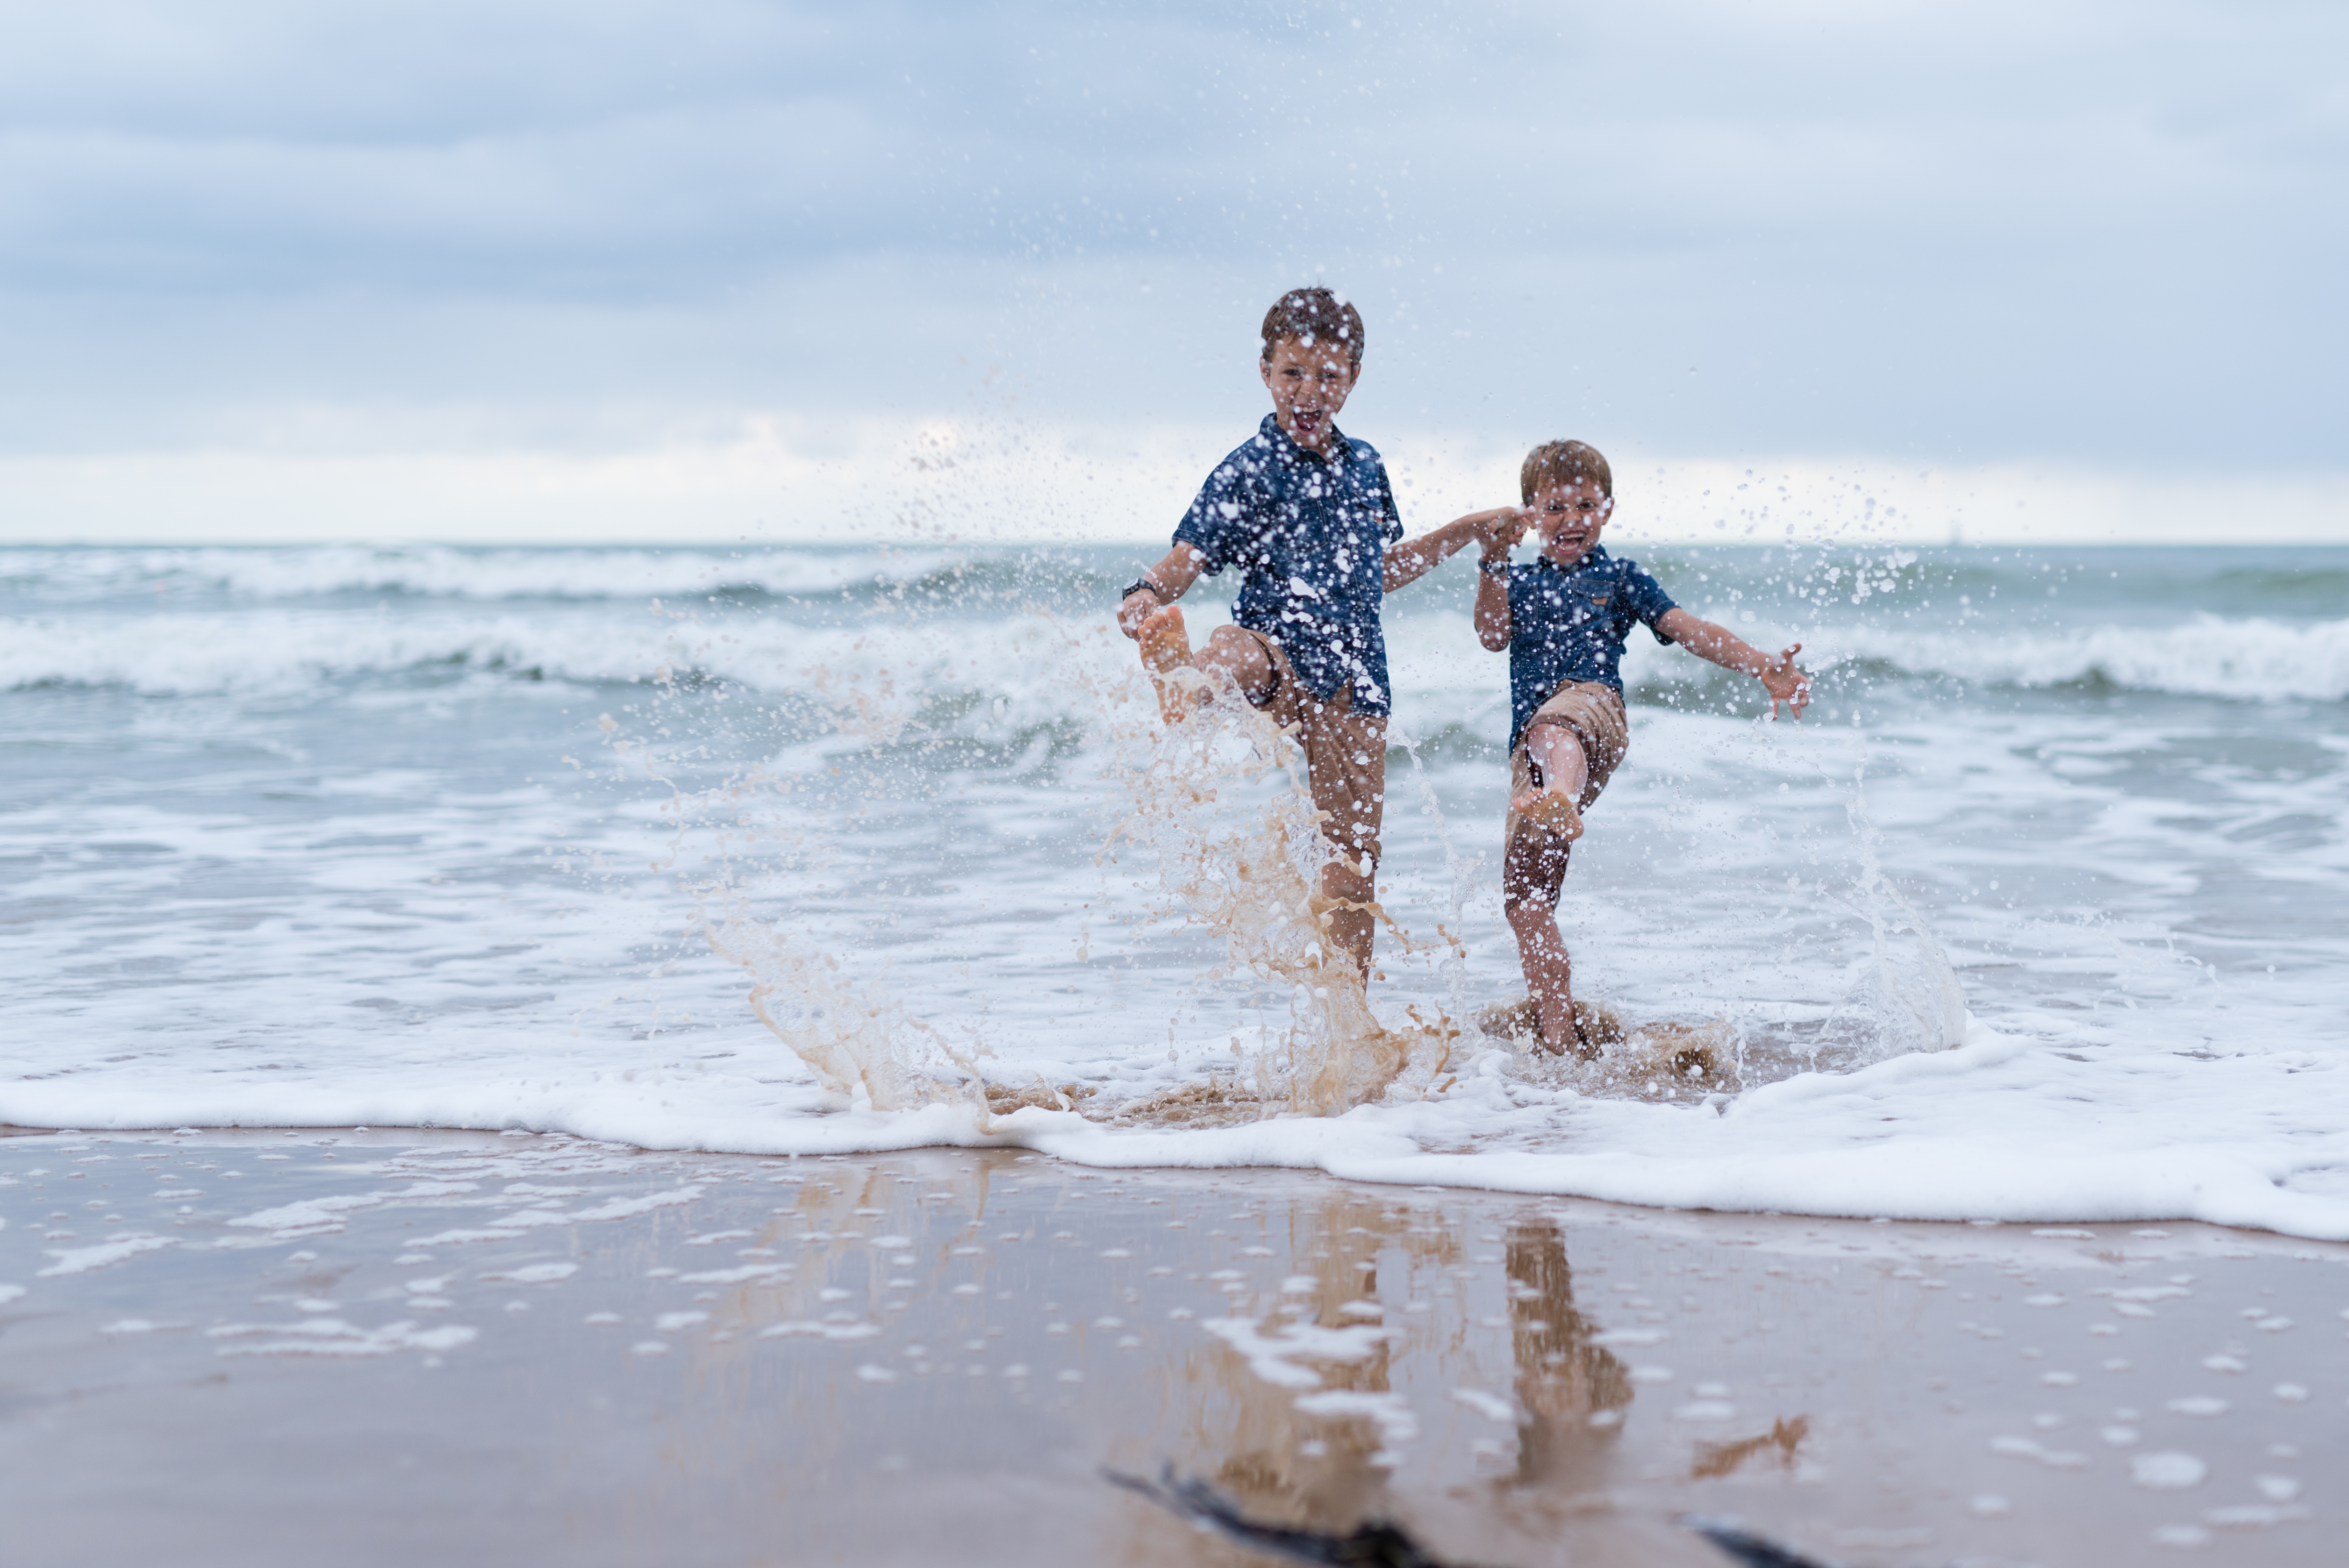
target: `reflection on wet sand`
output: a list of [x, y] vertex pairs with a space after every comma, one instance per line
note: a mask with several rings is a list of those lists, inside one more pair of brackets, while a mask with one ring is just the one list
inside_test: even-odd
[[[2240, 1325], [2233, 1298], [2272, 1295], [2305, 1322], [2337, 1291], [2348, 1254], [2174, 1227], [2028, 1233], [1642, 1212], [1492, 1194], [1358, 1187], [1267, 1171], [1092, 1171], [1012, 1151], [792, 1160], [662, 1155], [523, 1135], [294, 1135], [0, 1139], [0, 1203], [26, 1285], [0, 1287], [0, 1376], [26, 1418], [0, 1425], [0, 1472], [34, 1478], [9, 1526], [26, 1560], [259, 1564], [251, 1522], [289, 1518], [360, 1532], [405, 1562], [418, 1519], [458, 1520], [421, 1553], [501, 1561], [552, 1552], [581, 1568], [753, 1568], [806, 1562], [1118, 1563], [1134, 1568], [1241, 1568], [1268, 1534], [1344, 1563], [1381, 1543], [1429, 1562], [1701, 1568], [1899, 1543], [1929, 1560], [2107, 1561], [2116, 1540], [2228, 1540], [2229, 1563], [2331, 1563], [2303, 1479], [2340, 1469], [2340, 1431], [2301, 1380], [2230, 1414], [2237, 1442], [2195, 1456], [2209, 1418], [2163, 1404]], [[2029, 1433], [2092, 1429], [2130, 1398], [2129, 1440], [2209, 1466], [2200, 1492], [2138, 1484], [2131, 1452], [2051, 1450]], [[78, 1272], [37, 1264], [86, 1209], [171, 1243]], [[2260, 1370], [2316, 1381], [2323, 1350], [2279, 1337]], [[147, 1477], [182, 1474], [184, 1510], [155, 1513]], [[1671, 1367], [1618, 1361], [1669, 1342]], [[265, 1245], [229, 1225], [274, 1216]], [[1139, 1497], [1102, 1471], [1163, 1480]], [[2158, 1315], [2117, 1292], [2158, 1293]]]
[[1576, 1492], [1598, 1491], [1623, 1412], [1634, 1398], [1628, 1370], [1611, 1351], [1590, 1342], [1595, 1327], [1576, 1305], [1563, 1238], [1555, 1223], [1520, 1224], [1510, 1231], [1506, 1257], [1519, 1418], [1516, 1469], [1506, 1486], [1561, 1485]]
[[[1419, 1425], [1399, 1385], [1397, 1357], [1408, 1339], [1400, 1315], [1429, 1304], [1410, 1299], [1460, 1259], [1460, 1235], [1408, 1205], [1343, 1193], [1292, 1210], [1289, 1252], [1300, 1272], [1242, 1324], [1227, 1318], [1218, 1327], [1226, 1343], [1192, 1356], [1185, 1369], [1196, 1408], [1189, 1424], [1196, 1452], [1215, 1456], [1204, 1479], [1247, 1519], [1341, 1536], [1398, 1513], [1390, 1487]], [[1599, 1327], [1576, 1305], [1564, 1237], [1557, 1224], [1537, 1221], [1511, 1227], [1504, 1247], [1516, 1428], [1516, 1466], [1495, 1484], [1505, 1491], [1536, 1493], [1570, 1511], [1578, 1499], [1603, 1492], [1621, 1419], [1634, 1395], [1629, 1370], [1610, 1350], [1591, 1341]], [[1502, 1415], [1506, 1402], [1480, 1393], [1475, 1346], [1454, 1335], [1446, 1342], [1417, 1344], [1419, 1379], [1437, 1383], [1472, 1408]], [[1379, 1262], [1391, 1250], [1406, 1288], [1402, 1298], [1381, 1296]], [[1506, 1450], [1489, 1439], [1475, 1446], [1496, 1455]], [[1266, 1346], [1292, 1346], [1275, 1357]]]
[[1769, 1432], [1739, 1442], [1699, 1443], [1691, 1471], [1691, 1479], [1715, 1479], [1730, 1475], [1754, 1456], [1775, 1448], [1780, 1467], [1791, 1469], [1795, 1460], [1797, 1448], [1808, 1434], [1808, 1418], [1798, 1416], [1775, 1421]]
[[[1256, 1519], [1317, 1530], [1341, 1530], [1386, 1511], [1385, 1485], [1391, 1463], [1381, 1425], [1367, 1414], [1317, 1414], [1299, 1408], [1299, 1387], [1269, 1380], [1227, 1341], [1189, 1357], [1185, 1391], [1196, 1401], [1189, 1425], [1195, 1451], [1223, 1456], [1207, 1473], [1215, 1487]], [[1449, 1237], [1418, 1235], [1395, 1224], [1401, 1212], [1350, 1191], [1290, 1208], [1286, 1252], [1294, 1269], [1278, 1297], [1246, 1316], [1258, 1339], [1293, 1343], [1303, 1327], [1333, 1331], [1323, 1349], [1343, 1352], [1343, 1358], [1299, 1348], [1283, 1358], [1313, 1374], [1317, 1392], [1392, 1398], [1391, 1368], [1398, 1335], [1385, 1324], [1388, 1305], [1379, 1299], [1379, 1259], [1383, 1243], [1401, 1247], [1408, 1256], [1441, 1262], [1454, 1251]]]
[[[767, 1222], [682, 1238], [684, 1251], [723, 1236], [742, 1262], [724, 1269], [654, 1271], [690, 1285], [708, 1321], [677, 1345], [711, 1392], [693, 1423], [662, 1432], [663, 1495], [744, 1465], [784, 1418], [797, 1433], [770, 1480], [776, 1503], [812, 1509], [852, 1474], [914, 1475], [942, 1463], [1005, 1462], [1010, 1429], [1041, 1433], [1105, 1418], [1135, 1439], [1103, 1449], [1106, 1469], [1156, 1502], [1217, 1532], [1167, 1532], [1160, 1509], [1111, 1515], [1109, 1556], [1144, 1568], [1238, 1565], [1272, 1538], [1350, 1553], [1386, 1532], [1448, 1557], [1537, 1562], [1547, 1544], [1607, 1529], [1626, 1481], [1619, 1455], [1637, 1385], [1605, 1333], [1648, 1333], [1579, 1305], [1563, 1224], [1523, 1213], [1480, 1233], [1424, 1196], [1372, 1188], [1268, 1194], [1254, 1183], [1066, 1171], [1027, 1154], [922, 1162], [800, 1162], [762, 1173]], [[1692, 1479], [1717, 1479], [1769, 1456], [1787, 1464], [1808, 1429], [1798, 1417], [1744, 1441], [1698, 1444]], [[875, 1424], [870, 1408], [898, 1406], [914, 1425]], [[1118, 1388], [1112, 1407], [1098, 1404], [1097, 1378]], [[1429, 1491], [1439, 1469], [1464, 1482]]]

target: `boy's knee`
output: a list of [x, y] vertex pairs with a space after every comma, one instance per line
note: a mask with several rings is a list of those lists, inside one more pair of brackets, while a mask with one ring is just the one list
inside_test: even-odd
[[1226, 657], [1243, 646], [1253, 647], [1253, 640], [1237, 626], [1226, 624], [1215, 628], [1206, 640], [1204, 649]]
[[1587, 743], [1588, 738], [1581, 726], [1573, 720], [1561, 716], [1537, 712], [1526, 724], [1520, 743], [1528, 740], [1544, 730], [1556, 731], [1578, 742]]
[[1556, 890], [1532, 886], [1511, 886], [1505, 884], [1502, 900], [1505, 917], [1514, 929], [1523, 926], [1537, 927], [1554, 916], [1557, 894]]
[[1228, 675], [1252, 706], [1262, 707], [1272, 695], [1276, 668], [1263, 643], [1257, 636], [1240, 627], [1226, 624], [1214, 631], [1193, 662], [1204, 670]]

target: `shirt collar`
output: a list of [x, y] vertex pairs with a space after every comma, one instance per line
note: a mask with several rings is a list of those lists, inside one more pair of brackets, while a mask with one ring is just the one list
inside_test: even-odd
[[1560, 567], [1545, 553], [1537, 555], [1535, 565], [1563, 573], [1574, 574], [1605, 562], [1609, 560], [1604, 544], [1595, 544], [1569, 567]]
[[1338, 463], [1350, 457], [1350, 442], [1332, 423], [1331, 455], [1326, 459], [1299, 444], [1281, 428], [1276, 415], [1267, 414], [1259, 426], [1259, 436], [1277, 452], [1295, 462]]

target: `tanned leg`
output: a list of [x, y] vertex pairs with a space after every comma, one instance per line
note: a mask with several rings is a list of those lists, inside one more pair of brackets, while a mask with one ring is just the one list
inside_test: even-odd
[[[1331, 908], [1326, 918], [1332, 945], [1348, 956], [1366, 981], [1370, 974], [1374, 944], [1375, 917], [1368, 909]], [[1366, 905], [1376, 900], [1374, 875], [1366, 875], [1354, 866], [1337, 861], [1324, 866], [1319, 878], [1321, 894], [1329, 900]]]
[[1541, 1043], [1552, 1054], [1561, 1055], [1570, 1048], [1588, 1057], [1573, 1020], [1570, 960], [1555, 920], [1555, 905], [1570, 852], [1570, 843], [1529, 826], [1521, 826], [1506, 851], [1503, 870], [1503, 911], [1519, 946], [1521, 965], [1535, 1007]]
[[[1185, 652], [1183, 660], [1212, 677], [1227, 674], [1243, 697], [1258, 698], [1276, 685], [1276, 668], [1262, 639], [1237, 626], [1218, 627], [1195, 656]], [[1331, 945], [1350, 959], [1365, 981], [1371, 973], [1376, 918], [1368, 909], [1338, 907], [1327, 913]], [[1358, 863], [1340, 861], [1326, 865], [1319, 876], [1319, 891], [1323, 897], [1341, 904], [1369, 904], [1375, 900], [1375, 870], [1366, 874]], [[1146, 665], [1151, 661], [1152, 627], [1163, 618], [1178, 613], [1171, 606], [1144, 623], [1142, 637]], [[1162, 687], [1162, 701], [1170, 722], [1185, 717], [1178, 705], [1167, 703]], [[1320, 800], [1317, 791], [1317, 802], [1327, 809], [1336, 803]]]
[[1551, 906], [1529, 902], [1511, 908], [1506, 914], [1519, 946], [1522, 968], [1535, 1005], [1542, 1047], [1553, 1055], [1562, 1055], [1570, 1047], [1581, 1055], [1581, 1046], [1572, 1020], [1571, 963], [1558, 930]]
[[1307, 753], [1310, 791], [1335, 854], [1320, 872], [1319, 892], [1334, 905], [1324, 913], [1330, 946], [1345, 956], [1366, 983], [1371, 976], [1377, 915], [1368, 906], [1376, 900], [1376, 852], [1382, 810], [1387, 725], [1383, 718], [1352, 714], [1350, 707], [1308, 702], [1299, 720], [1299, 735]]

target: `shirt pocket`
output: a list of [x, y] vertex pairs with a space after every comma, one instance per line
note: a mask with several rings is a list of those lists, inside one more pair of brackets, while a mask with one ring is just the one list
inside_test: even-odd
[[1607, 619], [1614, 614], [1616, 603], [1620, 596], [1616, 585], [1609, 583], [1588, 584], [1575, 582], [1565, 586], [1564, 604], [1568, 619], [1578, 626]]

